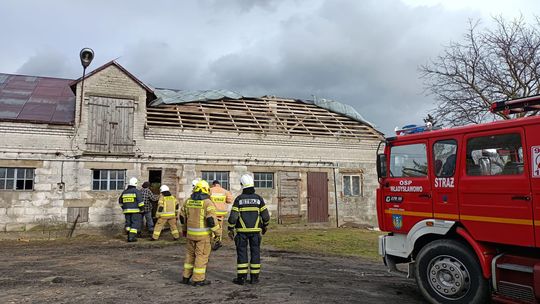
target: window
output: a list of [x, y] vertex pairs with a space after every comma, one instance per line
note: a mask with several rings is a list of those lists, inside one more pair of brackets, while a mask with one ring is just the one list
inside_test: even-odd
[[205, 180], [210, 184], [215, 180], [219, 181], [222, 187], [228, 190], [229, 188], [229, 172], [225, 171], [202, 171], [202, 179]]
[[33, 190], [34, 180], [34, 168], [8, 168], [2, 167], [0, 170], [0, 190]]
[[434, 168], [436, 177], [450, 177], [454, 176], [456, 164], [457, 146], [457, 142], [454, 140], [444, 140], [440, 141], [437, 141], [433, 146]]
[[255, 188], [273, 188], [273, 173], [264, 173], [258, 172], [260, 173], [255, 172], [254, 175], [254, 184]]
[[120, 190], [124, 189], [125, 182], [126, 170], [93, 170], [93, 183], [92, 190], [99, 190], [103, 191], [112, 190]]
[[410, 144], [412, 145], [397, 146], [391, 147], [390, 166], [390, 177], [423, 177], [427, 176], [427, 159], [426, 144]]
[[479, 137], [469, 139], [467, 143], [466, 170], [467, 175], [474, 176], [482, 175], [482, 176], [505, 175], [518, 175], [523, 174], [523, 152], [521, 142], [521, 136], [518, 134], [502, 134]]
[[362, 179], [360, 175], [344, 175], [343, 178], [343, 192], [345, 196], [359, 196], [363, 195]]

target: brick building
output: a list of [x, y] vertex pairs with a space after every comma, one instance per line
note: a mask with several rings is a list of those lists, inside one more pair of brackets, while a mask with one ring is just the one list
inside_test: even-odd
[[84, 78], [84, 92], [82, 79], [75, 80], [0, 74], [0, 130], [2, 137], [0, 148], [0, 231], [25, 231], [44, 227], [65, 226], [77, 220], [80, 228], [110, 228], [124, 222], [116, 199], [131, 175], [155, 184], [166, 183], [181, 200], [190, 194], [192, 179], [200, 176], [211, 181], [217, 178], [236, 195], [240, 192], [239, 177], [247, 171], [254, 174], [258, 191], [267, 201], [273, 217], [280, 222], [327, 222], [332, 225], [350, 222], [376, 225], [375, 194], [376, 183], [375, 150], [383, 135], [348, 106], [328, 101], [306, 101], [268, 96], [254, 98], [223, 91], [190, 92], [150, 88], [114, 61], [95, 70]]

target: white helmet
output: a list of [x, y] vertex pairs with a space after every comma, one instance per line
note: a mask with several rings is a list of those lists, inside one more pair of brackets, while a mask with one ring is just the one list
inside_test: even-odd
[[195, 188], [195, 186], [199, 183], [197, 182], [201, 181], [201, 178], [197, 178], [193, 180], [192, 181], [192, 187]]
[[132, 186], [137, 186], [138, 182], [138, 179], [136, 177], [132, 177], [131, 179], [130, 177], [129, 184], [127, 185]]
[[241, 177], [240, 182], [243, 188], [254, 187], [254, 181], [252, 176], [248, 174], [245, 174]]
[[168, 186], [166, 185], [161, 185], [160, 188], [160, 192], [170, 191]]

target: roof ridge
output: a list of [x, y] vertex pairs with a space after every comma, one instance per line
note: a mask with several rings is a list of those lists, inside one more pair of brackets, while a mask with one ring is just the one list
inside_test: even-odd
[[2, 73], [1, 71], [0, 74], [1, 75], [19, 76], [28, 77], [44, 78], [51, 79], [56, 79], [61, 80], [72, 81], [75, 80], [70, 78], [66, 78], [47, 76], [29, 75], [25, 74], [4, 73]]

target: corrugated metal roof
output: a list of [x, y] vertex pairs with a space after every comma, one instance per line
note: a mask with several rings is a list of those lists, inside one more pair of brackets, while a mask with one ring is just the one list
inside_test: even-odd
[[66, 79], [5, 74], [0, 73], [0, 120], [20, 121], [55, 124], [73, 124], [75, 115], [75, 96], [69, 85], [74, 80]]

